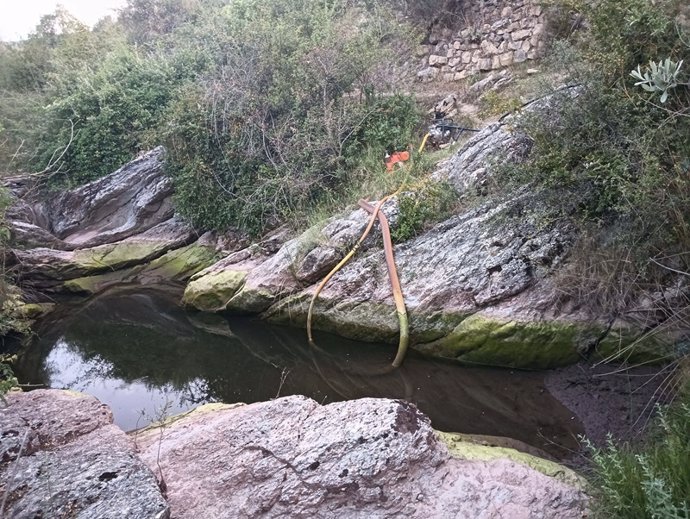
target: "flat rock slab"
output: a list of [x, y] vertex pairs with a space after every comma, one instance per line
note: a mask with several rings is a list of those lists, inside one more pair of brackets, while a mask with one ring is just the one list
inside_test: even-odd
[[0, 407], [0, 490], [7, 498], [0, 516], [11, 518], [124, 518], [161, 519], [169, 517], [169, 508], [161, 493], [154, 475], [136, 456], [133, 442], [125, 433], [113, 425], [111, 410], [91, 396], [60, 390], [39, 390], [28, 393], [13, 393], [7, 396], [5, 404]]
[[294, 396], [246, 406], [204, 406], [159, 428], [150, 428], [137, 434], [136, 439], [143, 459], [155, 472], [162, 471], [173, 516], [177, 518], [294, 517], [323, 517], [374, 518], [392, 517], [543, 518], [585, 518], [585, 497], [579, 489], [508, 459], [476, 461], [454, 458], [433, 431], [427, 418], [412, 405], [403, 401], [382, 399], [363, 399], [322, 406], [307, 397]]
[[59, 285], [61, 281], [99, 274], [105, 272], [111, 272], [146, 263], [159, 257], [167, 252], [189, 244], [196, 236], [191, 226], [174, 217], [138, 235], [113, 243], [109, 243], [89, 248], [73, 250], [59, 250], [42, 247], [26, 250], [15, 250], [14, 255], [17, 261], [22, 279], [29, 285], [41, 288], [48, 288]]

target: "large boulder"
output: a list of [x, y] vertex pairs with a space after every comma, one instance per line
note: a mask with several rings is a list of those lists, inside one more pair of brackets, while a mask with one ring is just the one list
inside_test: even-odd
[[144, 461], [164, 480], [173, 516], [181, 518], [213, 517], [218, 519], [240, 517], [330, 517], [375, 518], [379, 517], [566, 518], [585, 517], [586, 500], [573, 475], [569, 480], [557, 479], [546, 474], [569, 474], [567, 469], [522, 454], [511, 459], [507, 448], [495, 457], [490, 448], [472, 446], [452, 437], [454, 456], [434, 432], [427, 418], [412, 405], [400, 400], [363, 399], [322, 406], [308, 398], [296, 396], [250, 405], [228, 405], [212, 404], [135, 435]]
[[14, 251], [10, 257], [17, 265], [18, 274], [24, 284], [41, 290], [95, 293], [119, 282], [144, 282], [163, 278], [184, 282], [193, 274], [217, 261], [215, 236], [204, 235], [201, 240], [193, 228], [175, 216], [172, 201], [173, 189], [171, 179], [165, 174], [163, 166], [165, 149], [158, 147], [132, 161], [110, 175], [56, 196], [49, 196], [38, 188], [34, 177], [11, 177], [6, 183], [16, 201], [7, 213], [12, 232]]
[[161, 519], [169, 517], [169, 508], [152, 473], [135, 454], [134, 442], [124, 433], [112, 424], [112, 412], [91, 396], [58, 390], [37, 390], [29, 393], [10, 393], [0, 407], [0, 486], [3, 490], [4, 510], [0, 510], [0, 516], [20, 519], [42, 517]]
[[[352, 248], [368, 225], [369, 216], [362, 208], [343, 215], [331, 218], [309, 229], [300, 235], [286, 241], [286, 236], [282, 234], [281, 246], [272, 251], [265, 248], [262, 241], [232, 254], [194, 275], [187, 286], [183, 299], [185, 305], [199, 310], [215, 312], [226, 311], [237, 313], [259, 313], [267, 310], [275, 303], [302, 290], [318, 281], [332, 269]], [[378, 226], [359, 247], [359, 251], [367, 251], [382, 243]], [[398, 216], [397, 199], [393, 199], [381, 210], [394, 226]]]
[[171, 179], [163, 172], [164, 147], [158, 147], [135, 159], [112, 174], [70, 191], [64, 193], [44, 203], [41, 212], [48, 229], [57, 237], [69, 244], [73, 244], [83, 248], [114, 242], [142, 232], [172, 217], [174, 211], [172, 201], [173, 189]]

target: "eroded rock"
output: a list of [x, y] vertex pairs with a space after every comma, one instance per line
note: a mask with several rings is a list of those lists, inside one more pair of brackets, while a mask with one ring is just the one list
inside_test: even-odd
[[0, 465], [0, 484], [7, 498], [3, 517], [22, 518], [46, 517], [160, 519], [169, 518], [169, 508], [151, 471], [136, 457], [133, 442], [118, 428], [112, 425], [112, 412], [91, 396], [58, 390], [39, 390], [28, 393], [10, 393], [0, 409], [0, 443], [3, 461]]
[[[359, 209], [343, 216], [332, 218], [323, 225], [312, 228], [297, 237], [285, 241], [271, 253], [262, 242], [230, 255], [222, 260], [192, 277], [186, 289], [183, 301], [188, 306], [205, 311], [229, 311], [237, 313], [259, 313], [265, 311], [274, 303], [293, 294], [318, 281], [340, 261], [356, 242], [368, 224], [369, 217], [363, 210]], [[393, 225], [397, 218], [397, 204], [394, 199], [383, 210]], [[380, 241], [375, 230], [363, 243], [360, 250], [369, 250]]]
[[45, 213], [49, 223], [49, 230], [57, 237], [68, 243], [84, 248], [121, 240], [146, 231], [154, 226], [171, 218], [174, 212], [171, 195], [173, 191], [171, 179], [163, 173], [163, 162], [165, 151], [163, 147], [157, 147], [127, 164], [112, 174], [65, 193], [45, 203]]
[[233, 251], [231, 233], [220, 238], [209, 232], [200, 238], [193, 229], [173, 215], [172, 183], [163, 170], [164, 148], [158, 147], [127, 164], [114, 173], [83, 186], [42, 201], [34, 198], [47, 197], [34, 185], [37, 177], [15, 177], [6, 182], [16, 199], [8, 214], [15, 249], [11, 257], [24, 284], [42, 290], [64, 290], [82, 293], [95, 293], [117, 283], [145, 282], [163, 279], [167, 281], [186, 281], [191, 275], [213, 263], [217, 258], [217, 249]]
[[152, 469], [161, 471], [166, 483], [173, 516], [183, 518], [210, 517], [218, 518], [245, 517], [374, 517], [571, 518], [584, 517], [586, 498], [577, 487], [550, 477], [524, 464], [506, 458], [467, 460], [453, 457], [431, 428], [428, 419], [412, 405], [402, 401], [379, 399], [363, 399], [322, 406], [308, 398], [295, 396], [246, 406], [205, 406], [166, 425], [162, 430], [154, 427], [136, 436], [142, 457]]
[[126, 239], [89, 248], [77, 249], [69, 251], [46, 248], [39, 248], [14, 251], [19, 273], [26, 284], [42, 288], [58, 288], [64, 281], [114, 271], [149, 262], [163, 255], [168, 251], [189, 244], [196, 236], [192, 228], [177, 218], [172, 218], [140, 234]]

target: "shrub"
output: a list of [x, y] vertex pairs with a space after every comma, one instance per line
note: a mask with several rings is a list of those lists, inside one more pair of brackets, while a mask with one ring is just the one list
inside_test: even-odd
[[450, 186], [443, 182], [428, 181], [423, 183], [417, 190], [403, 192], [398, 199], [399, 214], [396, 226], [390, 234], [395, 243], [400, 243], [416, 236], [430, 224], [436, 223], [449, 215], [457, 199], [456, 191]]
[[[574, 44], [555, 43], [552, 48], [558, 51], [551, 59], [551, 65], [560, 65], [568, 81], [581, 85], [556, 95], [544, 110], [522, 115], [515, 128], [530, 137], [532, 144], [531, 154], [522, 162], [498, 167], [499, 185], [531, 184], [535, 200], [532, 206], [545, 213], [544, 218], [569, 220], [577, 225], [588, 248], [570, 264], [570, 283], [561, 283], [564, 290], [592, 309], [609, 316], [616, 315], [642, 292], [656, 290], [681, 272], [690, 272], [690, 212], [686, 211], [690, 203], [690, 120], [687, 116], [690, 100], [686, 86], [669, 89], [667, 103], [659, 104], [659, 92], [648, 93], [636, 87], [630, 73], [638, 64], [667, 58], [678, 63], [690, 49], [679, 37], [674, 20], [679, 3], [672, 1], [624, 0], [620, 2], [565, 1], [561, 3], [585, 14], [590, 32], [578, 34]], [[602, 303], [603, 307], [593, 308], [594, 301]], [[675, 316], [680, 308], [669, 309]], [[645, 327], [659, 323], [646, 322]], [[660, 320], [668, 319], [668, 311]]]
[[268, 3], [249, 0], [226, 5], [221, 19], [209, 21], [209, 28], [222, 52], [197, 85], [186, 90], [171, 107], [165, 118], [172, 123], [163, 136], [170, 152], [170, 170], [176, 185], [179, 211], [199, 226], [222, 229], [231, 223], [255, 234], [280, 223], [291, 215], [307, 211], [347, 188], [351, 172], [368, 149], [379, 149], [381, 160], [387, 147], [406, 147], [419, 115], [411, 99], [401, 96], [379, 95], [376, 87], [383, 86], [376, 70], [392, 56], [379, 42], [392, 36], [378, 18], [363, 22], [361, 10], [343, 1], [327, 3], [310, 0]]
[[601, 450], [589, 445], [593, 465], [592, 488], [597, 498], [595, 505], [595, 517], [612, 517], [630, 519], [690, 519], [690, 422], [690, 405], [686, 402], [665, 410], [660, 410], [655, 430], [644, 446], [634, 447], [627, 443], [618, 445], [610, 439], [607, 446]]
[[554, 0], [562, 10], [569, 10], [585, 19], [588, 28], [587, 32], [576, 33], [586, 60], [605, 73], [611, 75], [619, 80], [624, 80], [629, 72], [639, 64], [657, 59], [662, 55], [675, 59], [679, 53], [686, 52], [683, 42], [679, 35], [684, 29], [676, 24], [676, 19], [684, 2], [680, 0], [621, 0], [617, 2], [581, 0]]
[[163, 111], [171, 99], [176, 85], [175, 70], [164, 60], [139, 54], [136, 49], [122, 46], [108, 54], [96, 70], [87, 72], [75, 69], [63, 74], [59, 85], [55, 85], [54, 100], [48, 108], [48, 116], [53, 122], [53, 138], [48, 140], [53, 146], [44, 147], [44, 152], [37, 156], [36, 167], [49, 163], [54, 149], [71, 142], [60, 166], [65, 173], [63, 177], [71, 184], [79, 184], [112, 172], [139, 152], [145, 133], [160, 123]]

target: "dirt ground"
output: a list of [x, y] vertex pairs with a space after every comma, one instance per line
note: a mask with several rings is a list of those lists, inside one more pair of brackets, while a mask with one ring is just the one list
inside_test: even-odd
[[[670, 366], [661, 366], [630, 368], [612, 365], [595, 365], [582, 363], [551, 371], [546, 377], [545, 383], [549, 392], [574, 413], [584, 426], [586, 438], [597, 446], [604, 446], [609, 434], [615, 439], [636, 442], [642, 440], [656, 413], [656, 404], [667, 402], [672, 395], [674, 378]], [[575, 465], [581, 465], [584, 461], [583, 452], [574, 452], [570, 462]]]

